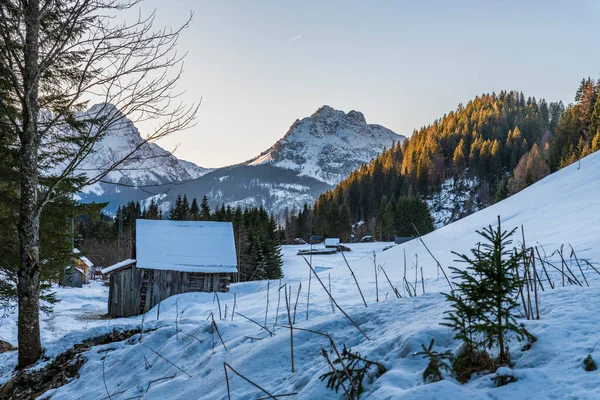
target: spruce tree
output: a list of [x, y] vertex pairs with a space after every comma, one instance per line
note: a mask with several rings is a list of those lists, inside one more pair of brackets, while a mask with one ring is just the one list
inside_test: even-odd
[[186, 194], [184, 194], [181, 203], [181, 214], [180, 219], [183, 220], [189, 220], [190, 218], [190, 205]]
[[455, 338], [464, 341], [469, 352], [496, 350], [498, 355], [495, 361], [496, 365], [510, 365], [510, 356], [508, 348], [508, 334], [512, 333], [520, 340], [533, 338], [522, 324], [516, 322], [516, 311], [519, 305], [517, 295], [523, 283], [519, 276], [518, 270], [524, 256], [523, 250], [512, 246], [511, 236], [515, 233], [516, 228], [510, 231], [502, 231], [499, 216], [497, 228], [490, 226], [478, 232], [484, 240], [471, 250], [471, 256], [455, 253], [459, 258], [458, 262], [466, 263], [465, 270], [452, 267], [455, 288], [451, 294], [445, 294], [453, 309], [447, 313], [445, 325], [449, 326], [455, 331]]
[[178, 194], [174, 204], [171, 208], [169, 216], [171, 220], [182, 220], [183, 218], [183, 207], [182, 209], [183, 202], [182, 195]]
[[208, 204], [208, 196], [204, 195], [201, 202], [200, 209], [200, 220], [204, 221], [208, 221], [211, 220], [211, 213], [210, 208]]
[[190, 209], [190, 219], [194, 221], [195, 221], [199, 220], [200, 212], [199, 205], [198, 207], [197, 199], [194, 197], [191, 204]]

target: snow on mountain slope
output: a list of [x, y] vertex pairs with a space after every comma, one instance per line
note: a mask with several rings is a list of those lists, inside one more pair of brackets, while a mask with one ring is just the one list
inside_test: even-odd
[[[404, 137], [378, 125], [367, 124], [363, 115], [355, 110], [345, 113], [324, 105], [311, 116], [295, 122], [286, 135], [268, 150], [257, 157], [245, 163], [213, 170], [204, 169], [186, 161], [179, 160], [155, 144], [145, 145], [134, 158], [117, 171], [110, 173], [105, 180], [131, 186], [144, 186], [161, 185], [143, 193], [138, 190], [101, 183], [84, 189], [83, 200], [110, 201], [109, 212], [127, 201], [147, 200], [152, 196], [159, 196], [165, 211], [179, 193], [185, 193], [190, 197], [201, 197], [206, 194], [212, 207], [225, 203], [234, 206], [263, 206], [269, 211], [278, 214], [285, 209], [300, 209], [305, 204], [312, 204], [318, 196], [345, 178], [364, 163], [368, 162], [394, 143], [404, 141]], [[92, 171], [97, 170], [121, 156], [140, 142], [139, 132], [131, 122], [127, 120], [114, 129], [98, 144], [96, 152], [84, 166]], [[164, 185], [165, 182], [177, 182], [173, 185]]]
[[328, 184], [314, 178], [303, 176], [298, 176], [296, 172], [269, 164], [261, 164], [256, 166], [240, 165], [218, 169], [194, 180], [180, 184], [170, 185], [161, 188], [163, 194], [156, 198], [160, 207], [167, 212], [179, 193], [185, 193], [188, 197], [200, 199], [206, 194], [211, 208], [217, 207], [223, 203], [233, 206], [262, 206], [271, 212], [278, 214], [286, 208], [293, 209], [300, 209], [305, 204], [311, 204], [322, 193], [331, 188]]
[[284, 137], [259, 156], [247, 162], [248, 165], [257, 165], [265, 163], [270, 163], [276, 166], [297, 171], [299, 175], [313, 177], [334, 186], [345, 178], [352, 172], [381, 153], [384, 148], [388, 148], [395, 142], [401, 142], [406, 138], [382, 126], [373, 124], [367, 124], [363, 114], [353, 110], [347, 113], [332, 108], [328, 106], [322, 106], [312, 115], [294, 123]]
[[[311, 294], [307, 297], [308, 269], [304, 260], [295, 254], [301, 246], [284, 246], [284, 284], [291, 285], [293, 299], [302, 283], [297, 307], [296, 327], [330, 333], [338, 346], [345, 344], [365, 357], [384, 363], [388, 371], [376, 381], [365, 385], [364, 399], [534, 399], [561, 398], [595, 399], [600, 389], [600, 371], [584, 372], [582, 362], [599, 338], [600, 277], [589, 268], [585, 269], [589, 285], [560, 287], [556, 274], [549, 272], [558, 289], [539, 292], [541, 320], [522, 321], [538, 340], [528, 351], [521, 351], [517, 343], [511, 344], [515, 382], [499, 388], [493, 386], [490, 375], [477, 376], [463, 386], [451, 378], [434, 384], [423, 384], [421, 376], [427, 361], [412, 355], [433, 338], [439, 351], [453, 350], [459, 345], [448, 328], [439, 325], [448, 306], [440, 293], [449, 289], [434, 261], [420, 241], [414, 240], [384, 251], [387, 243], [350, 244], [352, 251], [346, 254], [368, 303], [365, 309], [351, 274], [340, 254], [312, 257], [312, 263], [325, 286], [331, 278], [331, 290], [336, 300], [369, 337], [369, 341], [353, 327], [337, 309], [335, 313], [321, 284], [313, 276]], [[225, 362], [273, 394], [297, 393], [297, 399], [340, 399], [342, 395], [326, 388], [318, 377], [329, 369], [319, 351], [329, 346], [325, 338], [305, 331], [294, 332], [295, 372], [291, 372], [290, 335], [284, 301], [277, 302], [279, 283], [261, 281], [232, 285], [230, 293], [220, 293], [218, 304], [211, 293], [192, 293], [168, 298], [158, 307], [148, 312], [144, 324], [147, 330], [140, 344], [136, 339], [96, 347], [84, 353], [88, 361], [79, 372], [80, 376], [64, 386], [47, 393], [43, 398], [76, 399], [82, 393], [91, 398], [108, 397], [106, 392], [126, 398], [141, 396], [146, 399], [228, 398], [223, 367]], [[581, 160], [581, 167], [572, 165], [548, 177], [506, 200], [424, 236], [423, 240], [443, 266], [459, 266], [450, 251], [468, 252], [480, 239], [475, 230], [494, 223], [499, 214], [506, 230], [523, 225], [528, 245], [539, 243], [550, 253], [563, 244], [572, 244], [579, 258], [590, 259], [598, 269], [600, 258], [600, 214], [597, 209], [600, 192], [600, 155], [599, 151]], [[85, 289], [61, 289], [59, 296], [78, 293], [79, 299], [69, 296], [69, 316], [61, 320], [61, 333], [71, 326], [73, 331], [64, 337], [58, 337], [49, 320], [43, 319], [45, 345], [51, 357], [79, 340], [122, 326], [141, 326], [141, 317], [109, 321], [76, 319], [74, 309], [89, 310], [98, 306], [84, 298]], [[417, 281], [419, 297], [397, 299], [382, 274], [376, 286], [372, 256], [384, 267], [392, 283], [402, 294], [403, 258], [406, 252], [408, 277]], [[229, 371], [232, 399], [254, 399], [266, 395]], [[13, 374], [16, 352], [0, 353], [0, 383], [5, 381]], [[16, 336], [13, 314], [0, 328], [0, 337], [14, 343]], [[230, 317], [235, 295], [236, 311], [261, 323], [266, 319], [273, 336], [237, 314]], [[227, 350], [223, 347], [206, 318], [212, 311]], [[229, 310], [228, 318], [219, 319], [219, 305]], [[421, 267], [425, 278], [425, 294], [421, 293]], [[93, 285], [89, 291], [94, 300], [98, 295], [98, 289]], [[375, 302], [377, 286], [379, 290], [379, 302]], [[599, 361], [598, 348], [592, 355]], [[270, 300], [267, 308], [267, 287]]]
[[[86, 187], [83, 191], [84, 195], [102, 195], [116, 193], [124, 187], [137, 186], [139, 187], [164, 184], [170, 182], [178, 182], [198, 178], [212, 170], [200, 167], [190, 162], [177, 159], [173, 154], [154, 143], [145, 143], [140, 133], [131, 120], [123, 118], [111, 126], [101, 140], [94, 145], [93, 151], [80, 166], [77, 172], [81, 172], [92, 178], [129, 154], [139, 146], [141, 146], [133, 155], [113, 171], [109, 172], [102, 182]], [[98, 104], [91, 107], [86, 113], [93, 115], [99, 112], [118, 113], [118, 111], [114, 106]], [[125, 186], [121, 187], [110, 183], [116, 183]]]

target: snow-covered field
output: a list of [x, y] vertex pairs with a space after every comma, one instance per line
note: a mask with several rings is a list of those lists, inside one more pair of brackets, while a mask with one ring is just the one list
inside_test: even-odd
[[[296, 311], [296, 327], [330, 333], [339, 347], [345, 344], [365, 357], [383, 363], [389, 371], [367, 387], [362, 398], [381, 399], [499, 399], [598, 398], [600, 394], [600, 370], [585, 373], [582, 362], [600, 338], [600, 278], [584, 267], [590, 287], [570, 286], [540, 293], [540, 321], [523, 321], [538, 340], [529, 351], [522, 352], [518, 343], [513, 341], [511, 350], [517, 382], [498, 388], [494, 387], [490, 376], [478, 376], [463, 386], [450, 378], [434, 384], [422, 384], [421, 375], [427, 362], [412, 354], [434, 338], [438, 350], [455, 349], [458, 345], [449, 329], [439, 325], [447, 306], [442, 295], [448, 288], [434, 261], [420, 242], [413, 241], [382, 251], [389, 243], [353, 244], [346, 256], [355, 273], [368, 305], [364, 306], [353, 279], [340, 254], [313, 257], [313, 264], [324, 284], [331, 287], [335, 299], [368, 336], [368, 341], [337, 309], [334, 313], [325, 291], [313, 276], [310, 299], [307, 295], [309, 270], [304, 260], [295, 254], [302, 246], [284, 246], [284, 283], [291, 287], [293, 302], [302, 284]], [[278, 303], [279, 281], [233, 284], [230, 292], [218, 294], [222, 314], [227, 309], [227, 318], [220, 318], [218, 304], [212, 293], [198, 293], [175, 296], [161, 303], [159, 320], [157, 307], [145, 314], [143, 342], [135, 339], [95, 347], [85, 353], [88, 361], [81, 369], [79, 378], [43, 397], [55, 399], [108, 398], [107, 388], [113, 400], [132, 398], [157, 399], [227, 399], [224, 363], [273, 394], [299, 393], [293, 398], [310, 399], [343, 398], [343, 394], [330, 391], [318, 377], [329, 369], [320, 351], [328, 346], [327, 339], [312, 333], [296, 331], [294, 335], [295, 373], [291, 369], [289, 329], [275, 325], [276, 314], [280, 325], [288, 325], [283, 295]], [[574, 246], [579, 258], [600, 262], [600, 152], [582, 160], [580, 169], [573, 165], [550, 176], [511, 198], [425, 236], [423, 240], [445, 268], [456, 264], [450, 251], [467, 252], [479, 239], [475, 230], [494, 223], [499, 214], [506, 229], [523, 225], [528, 245], [541, 244], [549, 254], [562, 244]], [[96, 283], [82, 289], [58, 289], [63, 301], [52, 316], [42, 318], [43, 339], [49, 356], [55, 355], [78, 341], [120, 327], [140, 327], [142, 317], [112, 320], [99, 319], [106, 311], [106, 288]], [[377, 303], [373, 253], [402, 295], [403, 257], [407, 257], [407, 276], [414, 282], [416, 272], [419, 297], [397, 299], [382, 273], [378, 275], [379, 298]], [[267, 395], [229, 371], [232, 399], [256, 399]], [[0, 353], [0, 384], [8, 379], [16, 362], [16, 352]], [[0, 328], [0, 338], [16, 344], [16, 316], [11, 315]], [[274, 336], [237, 314], [230, 316], [236, 295], [236, 311], [262, 324], [266, 321]], [[227, 352], [207, 319], [212, 311]], [[421, 266], [425, 280], [425, 295], [421, 288]], [[600, 361], [599, 345], [591, 356]], [[178, 311], [180, 323], [174, 324]], [[106, 389], [102, 377], [103, 365]]]

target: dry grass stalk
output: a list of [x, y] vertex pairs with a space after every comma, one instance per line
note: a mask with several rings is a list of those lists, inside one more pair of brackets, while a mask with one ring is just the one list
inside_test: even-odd
[[403, 247], [404, 270], [403, 281], [404, 285], [403, 286], [403, 293], [405, 297], [406, 295], [406, 286], [405, 281], [406, 283], [407, 265], [406, 255], [406, 251]]
[[176, 332], [176, 339], [178, 342], [179, 337], [178, 320], [179, 315], [178, 310], [178, 300], [180, 299], [177, 299], [176, 302], [176, 315], [175, 322], [176, 328], [175, 326]]
[[417, 295], [416, 290], [417, 285], [418, 287], [418, 254], [415, 254], [415, 259], [416, 257], [415, 264], [415, 283], [413, 289], [414, 287], [414, 292], [415, 296]]
[[302, 283], [300, 283], [298, 289], [297, 295], [293, 310], [293, 324], [295, 324], [296, 315], [297, 305], [299, 300], [299, 296], [301, 291], [302, 285]]
[[175, 375], [171, 376], [169, 376], [152, 380], [149, 383], [145, 392], [147, 393], [149, 390], [152, 384], [158, 382], [165, 380], [171, 379], [175, 378]]
[[192, 377], [192, 375], [191, 375], [182, 369], [172, 362], [155, 350], [146, 345], [142, 343], [142, 345], [150, 350], [161, 358], [166, 361], [177, 369], [185, 374], [189, 377]]
[[[332, 293], [331, 281], [331, 277], [329, 273], [329, 275], [329, 292]], [[335, 313], [335, 308], [333, 303], [330, 298], [330, 305], [332, 309], [332, 313]]]
[[[223, 339], [219, 331], [215, 320], [213, 318], [212, 324], [214, 327], [214, 329], [216, 332], [226, 352], [227, 351], [229, 350], [227, 349]], [[214, 334], [213, 336], [213, 350], [214, 348]]]
[[303, 258], [308, 265], [310, 269], [317, 279], [323, 288], [335, 305], [340, 311], [359, 331], [366, 339], [370, 341], [370, 339], [366, 334], [350, 316], [343, 310], [335, 300], [331, 294], [327, 289], [327, 288], [320, 278], [314, 270], [312, 266], [307, 259], [303, 256]]
[[233, 322], [234, 313], [235, 315], [236, 301], [236, 293], [234, 293], [234, 302], [231, 315], [231, 319]]
[[222, 320], [222, 316], [220, 300], [219, 299], [218, 294], [219, 293], [215, 292], [214, 291], [217, 302], [219, 311], [219, 319]]
[[[535, 258], [533, 249], [531, 249], [531, 253], [530, 258], [532, 267], [534, 274], [533, 273], [534, 279], [534, 297], [536, 313], [536, 319], [538, 320], [540, 319], [539, 304], [538, 294], [537, 287], [537, 282], [539, 282], [539, 278], [537, 272], [535, 264]], [[543, 291], [543, 287], [542, 285], [542, 289]], [[541, 286], [541, 281], [540, 284]]]
[[570, 245], [569, 245], [571, 248], [571, 253], [570, 257], [574, 257], [577, 264], [583, 277], [585, 282], [588, 288], [590, 286], [585, 275], [575, 252], [572, 246]]
[[288, 294], [287, 287], [283, 290], [285, 290], [285, 297], [287, 313], [288, 318], [288, 322], [290, 326], [290, 335], [291, 355], [291, 369], [293, 374], [295, 372], [294, 365], [294, 342], [293, 329], [293, 325], [291, 317], [291, 298], [292, 294], [291, 287], [290, 285], [289, 292], [289, 297]]
[[[308, 287], [307, 296], [306, 315], [306, 320], [308, 320], [309, 316], [309, 308], [310, 300], [311, 288], [312, 268], [310, 268], [309, 271]], [[310, 247], [311, 253], [309, 257], [310, 261], [309, 266], [312, 265], [312, 243]]]
[[561, 248], [552, 253], [552, 255], [556, 254], [560, 254], [559, 255], [561, 259], [561, 263], [563, 276], [563, 287], [564, 285], [564, 278], [565, 276], [569, 277], [565, 274], [564, 269], [566, 268], [573, 278], [576, 284], [583, 286], [579, 280], [577, 278], [569, 267], [563, 255], [563, 246], [565, 245], [561, 245]]
[[244, 376], [238, 372], [232, 367], [228, 363], [224, 362], [224, 367], [227, 385], [228, 395], [228, 399], [231, 399], [231, 395], [230, 391], [229, 380], [227, 372], [227, 368], [228, 368], [234, 373], [238, 376], [243, 379], [250, 384], [260, 390], [268, 396], [267, 398], [276, 400], [276, 397], [272, 394], [254, 382]]
[[340, 253], [341, 253], [346, 264], [351, 273], [351, 275], [357, 287], [362, 299], [365, 306], [366, 307], [368, 307], [365, 299], [354, 272], [350, 266], [347, 260], [343, 251], [342, 252], [340, 247]]
[[374, 250], [373, 253], [373, 260], [375, 276], [376, 297], [376, 302], [379, 302], [378, 283], [378, 274], [376, 260], [376, 254]]
[[275, 330], [275, 326], [277, 325], [279, 311], [280, 305], [280, 300], [281, 290], [283, 286], [281, 284], [281, 278], [279, 281], [278, 296], [278, 300], [277, 304], [276, 315], [275, 320], [273, 326], [273, 330]]
[[105, 376], [105, 364], [106, 354], [102, 359], [102, 375], [104, 387], [109, 399], [112, 400], [112, 398], [107, 386], [107, 384]]
[[269, 294], [270, 286], [270, 282], [269, 280], [267, 281], [266, 306], [265, 313], [264, 326], [267, 326], [268, 311], [269, 305]]
[[[525, 303], [524, 288], [524, 280], [522, 286], [521, 284], [519, 290], [519, 294], [521, 298], [521, 304], [523, 305], [525, 318], [529, 320], [528, 308], [526, 302]], [[519, 281], [521, 280], [519, 270], [519, 268], [516, 268], [516, 272], [517, 278]]]
[[401, 295], [400, 295], [398, 290], [394, 287], [386, 272], [383, 267], [384, 266], [379, 265], [380, 270], [383, 272], [385, 277], [392, 289], [397, 298], [401, 298]]
[[429, 254], [437, 264], [438, 270], [441, 270], [452, 292], [453, 292], [453, 287], [444, 269], [440, 263], [435, 257], [423, 240], [418, 230], [414, 224], [413, 222], [412, 224], [414, 229], [417, 234], [418, 239], [423, 245]]
[[238, 312], [235, 314], [237, 314], [242, 317], [251, 322], [252, 322], [260, 327], [265, 330], [272, 336], [275, 334], [265, 326], [264, 326], [252, 319]]

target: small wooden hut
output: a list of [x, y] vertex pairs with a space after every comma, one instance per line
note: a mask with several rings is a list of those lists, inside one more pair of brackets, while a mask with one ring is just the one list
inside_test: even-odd
[[396, 236], [394, 241], [396, 245], [397, 244], [401, 244], [410, 241], [414, 239], [413, 237], [406, 237]]
[[340, 239], [338, 238], [326, 238], [324, 242], [325, 247], [328, 248], [337, 248], [340, 244]]
[[145, 313], [166, 298], [178, 294], [192, 292], [228, 292], [232, 274], [237, 272], [237, 261], [232, 223], [227, 222], [149, 220], [136, 220], [136, 260], [126, 260], [102, 270], [103, 274], [110, 276], [109, 300], [108, 309], [111, 317], [127, 317]]
[[80, 288], [85, 284], [89, 284], [92, 268], [94, 267], [94, 263], [90, 261], [87, 257], [83, 256], [77, 248], [73, 248], [73, 252], [75, 255], [75, 261], [74, 265], [65, 267], [65, 273], [62, 282], [63, 286], [79, 287]]

